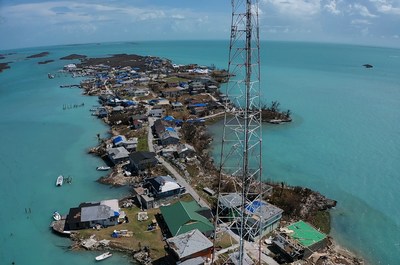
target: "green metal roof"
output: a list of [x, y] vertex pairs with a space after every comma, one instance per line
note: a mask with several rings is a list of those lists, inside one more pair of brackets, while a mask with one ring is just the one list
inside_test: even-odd
[[195, 201], [185, 202], [180, 201], [172, 205], [166, 206], [161, 206], [160, 209], [162, 215], [173, 237], [174, 236], [196, 229], [204, 233], [210, 231], [214, 229], [213, 225], [208, 219], [201, 215], [196, 212], [202, 208]]
[[295, 232], [289, 235], [293, 238], [297, 240], [302, 246], [307, 247], [319, 242], [326, 238], [326, 235], [320, 232], [307, 223], [303, 221], [299, 221], [295, 223], [288, 226], [288, 230], [289, 229]]

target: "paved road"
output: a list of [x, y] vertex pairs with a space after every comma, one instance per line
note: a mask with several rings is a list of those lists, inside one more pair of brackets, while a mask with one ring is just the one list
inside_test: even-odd
[[[172, 165], [161, 157], [157, 156], [158, 161], [164, 166], [177, 181], [182, 187], [185, 187], [187, 193], [191, 194], [192, 197], [203, 207], [209, 207], [208, 205], [198, 194], [191, 186], [175, 169]], [[149, 117], [148, 120], [149, 120], [148, 139], [148, 144], [149, 150], [150, 152], [154, 152], [153, 140], [153, 136], [152, 132], [151, 127], [154, 123], [155, 118]]]

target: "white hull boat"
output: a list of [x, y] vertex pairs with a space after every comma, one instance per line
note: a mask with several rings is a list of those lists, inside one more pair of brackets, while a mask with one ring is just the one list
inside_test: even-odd
[[95, 258], [96, 261], [100, 261], [110, 257], [112, 256], [112, 253], [108, 252], [106, 252], [100, 255]]
[[58, 175], [56, 182], [56, 186], [62, 186], [64, 178], [61, 174], [59, 177]]
[[57, 221], [61, 220], [61, 216], [59, 212], [55, 211], [53, 214], [53, 218], [56, 222]]
[[108, 166], [100, 166], [96, 168], [96, 170], [101, 171], [106, 171], [110, 169], [110, 167]]

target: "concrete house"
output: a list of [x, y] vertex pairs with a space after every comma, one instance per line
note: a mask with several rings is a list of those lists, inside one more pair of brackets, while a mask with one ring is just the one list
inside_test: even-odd
[[181, 262], [186, 260], [193, 259], [199, 257], [206, 257], [206, 258], [211, 256], [212, 252], [213, 243], [197, 229], [192, 230], [174, 237], [167, 239], [166, 242], [170, 251], [177, 260]]
[[136, 149], [138, 142], [138, 138], [136, 137], [127, 140], [125, 136], [121, 135], [117, 135], [112, 138], [113, 145], [116, 147], [123, 147], [129, 152], [136, 151]]
[[149, 95], [150, 92], [148, 90], [142, 89], [138, 89], [133, 92], [133, 93], [135, 97], [138, 97], [145, 96]]
[[[275, 206], [264, 201], [254, 201], [246, 205], [245, 210], [246, 214], [250, 216], [246, 224], [245, 228], [247, 231], [249, 236], [249, 240], [255, 241], [260, 235], [263, 236], [269, 233], [278, 228], [280, 221], [282, 217], [283, 210]], [[259, 218], [259, 217], [261, 217], [261, 222]]]
[[163, 97], [164, 97], [170, 98], [179, 96], [183, 93], [181, 93], [182, 89], [179, 87], [167, 87], [169, 88], [165, 88], [160, 91]]
[[214, 85], [208, 85], [206, 88], [207, 92], [210, 93], [214, 93], [218, 91], [218, 86]]
[[145, 170], [146, 170], [150, 167], [154, 167], [157, 163], [156, 154], [153, 152], [142, 151], [138, 152], [133, 152], [133, 153], [129, 155], [130, 167], [131, 165], [131, 171], [136, 173], [140, 173]]
[[196, 81], [189, 83], [189, 91], [191, 95], [193, 95], [203, 93], [205, 92], [205, 86], [202, 82]]
[[165, 109], [161, 108], [154, 108], [150, 110], [148, 115], [152, 117], [156, 117], [160, 118], [164, 115], [165, 111]]
[[127, 161], [129, 158], [129, 154], [130, 154], [128, 150], [126, 150], [126, 148], [122, 146], [119, 147], [107, 149], [107, 155], [110, 160], [115, 164], [116, 164]]
[[161, 145], [165, 146], [170, 145], [174, 145], [179, 143], [180, 139], [176, 131], [168, 130], [167, 130], [162, 133], [161, 133], [159, 141], [160, 141]]
[[171, 103], [172, 109], [177, 110], [182, 110], [184, 109], [184, 105], [180, 102], [173, 102]]
[[134, 187], [133, 190], [133, 195], [135, 198], [141, 209], [151, 209], [155, 207], [155, 198], [150, 195], [153, 195], [149, 193], [148, 189], [141, 186], [137, 187]]
[[158, 176], [153, 178], [147, 179], [144, 185], [144, 187], [148, 189], [148, 190], [156, 199], [169, 197], [185, 193], [185, 188], [180, 186], [173, 178], [167, 175], [168, 176]]
[[196, 152], [193, 146], [190, 145], [185, 143], [186, 144], [181, 144], [177, 146], [177, 156], [180, 158], [192, 157], [196, 155]]
[[67, 216], [66, 221], [66, 226], [67, 230], [74, 230], [91, 228], [97, 226], [95, 225], [100, 225], [104, 227], [112, 226], [118, 224], [118, 219], [120, 215], [120, 210], [117, 198], [110, 200], [106, 200], [98, 202], [85, 203], [81, 203], [77, 208], [71, 208]]
[[318, 251], [326, 246], [328, 242], [327, 236], [323, 233], [319, 231], [309, 224], [303, 221], [299, 221], [281, 229], [282, 233], [277, 234], [272, 241], [272, 245], [274, 252], [279, 253], [282, 258], [288, 263], [292, 262], [299, 259], [303, 259], [307, 258], [311, 256], [313, 252]]
[[133, 130], [139, 129], [143, 127], [143, 121], [135, 119], [135, 121], [134, 119], [131, 123], [131, 129], [135, 129]]
[[[283, 210], [275, 206], [264, 201], [254, 201], [252, 202], [246, 202], [245, 209], [245, 213], [248, 217], [248, 221], [245, 225], [246, 233], [248, 236], [247, 240], [251, 240], [253, 241], [261, 234], [262, 236], [274, 230], [279, 226], [280, 220], [282, 217]], [[236, 220], [236, 218], [242, 210], [242, 196], [238, 193], [230, 193], [222, 196], [219, 202], [219, 206], [222, 218], [225, 219], [225, 222], [231, 222]]]

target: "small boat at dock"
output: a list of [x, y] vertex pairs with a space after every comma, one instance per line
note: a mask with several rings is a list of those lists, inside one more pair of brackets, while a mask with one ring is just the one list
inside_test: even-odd
[[106, 252], [100, 255], [95, 257], [96, 262], [97, 261], [99, 261], [103, 260], [112, 256], [112, 253], [108, 252]]
[[56, 182], [56, 186], [62, 186], [64, 179], [65, 178], [61, 175], [60, 174], [57, 178]]
[[100, 166], [96, 168], [96, 170], [101, 171], [106, 171], [110, 169], [110, 167], [108, 166]]
[[59, 212], [57, 211], [56, 210], [53, 214], [53, 218], [56, 222], [57, 221], [61, 220], [61, 216]]

